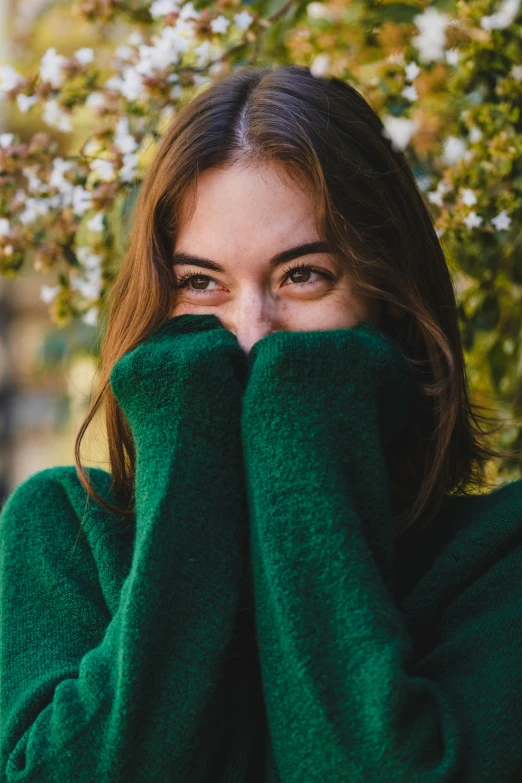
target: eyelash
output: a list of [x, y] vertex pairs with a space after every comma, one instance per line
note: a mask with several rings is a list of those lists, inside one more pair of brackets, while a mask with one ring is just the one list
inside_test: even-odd
[[[290, 273], [296, 270], [308, 270], [317, 273], [322, 277], [331, 281], [337, 280], [338, 276], [312, 265], [296, 263], [285, 270], [283, 280], [287, 278]], [[190, 279], [195, 277], [198, 278], [204, 278], [216, 282], [212, 277], [205, 275], [200, 275], [189, 271], [181, 276], [174, 286], [178, 289], [186, 288]], [[294, 283], [292, 287], [301, 287], [309, 285], [313, 285], [318, 281], [306, 281], [301, 283]], [[205, 290], [191, 289], [191, 292], [197, 295], [210, 293]]]

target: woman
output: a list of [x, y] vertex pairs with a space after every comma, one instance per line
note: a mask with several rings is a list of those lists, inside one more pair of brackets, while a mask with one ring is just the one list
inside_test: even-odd
[[[519, 620], [522, 603], [522, 479], [475, 496], [467, 488], [485, 488], [484, 462], [501, 454], [488, 446], [468, 397], [454, 292], [437, 233], [403, 154], [393, 150], [379, 118], [355, 89], [335, 79], [316, 79], [303, 67], [248, 68], [220, 79], [183, 108], [167, 134], [142, 186], [129, 248], [113, 290], [98, 390], [76, 443], [76, 464], [39, 471], [11, 493], [1, 516], [1, 780], [11, 781], [151, 781], [279, 781], [286, 783], [395, 781], [440, 783], [520, 780], [515, 771], [522, 762], [522, 636]], [[101, 404], [106, 406], [111, 472], [81, 468], [78, 449], [86, 427]]]

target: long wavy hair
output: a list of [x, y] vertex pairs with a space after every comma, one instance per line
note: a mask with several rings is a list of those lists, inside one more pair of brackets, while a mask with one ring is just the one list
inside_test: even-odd
[[[109, 377], [113, 364], [170, 316], [177, 300], [171, 260], [181, 221], [189, 216], [198, 175], [208, 168], [227, 167], [239, 161], [254, 165], [273, 164], [296, 180], [307, 182], [314, 197], [316, 223], [323, 238], [333, 247], [337, 260], [348, 270], [355, 294], [378, 298], [382, 306], [380, 328], [400, 343], [414, 371], [416, 395], [408, 422], [387, 457], [395, 536], [422, 522], [423, 529], [433, 518], [446, 494], [470, 494], [470, 488], [487, 485], [486, 464], [491, 458], [514, 456], [489, 446], [488, 437], [499, 428], [485, 432], [480, 423], [499, 418], [482, 414], [486, 407], [470, 402], [455, 296], [450, 273], [430, 213], [403, 152], [394, 149], [376, 112], [356, 88], [336, 78], [316, 78], [308, 68], [294, 65], [274, 68], [247, 67], [218, 77], [179, 111], [165, 135], [142, 183], [133, 218], [129, 245], [110, 295], [96, 390], [75, 442], [75, 460], [78, 477], [89, 495], [103, 506], [122, 515], [134, 515], [135, 451], [131, 432], [110, 388]], [[112, 486], [120, 506], [113, 506], [96, 492], [80, 462], [80, 445], [87, 427], [104, 402]], [[400, 316], [392, 318], [390, 305]]]

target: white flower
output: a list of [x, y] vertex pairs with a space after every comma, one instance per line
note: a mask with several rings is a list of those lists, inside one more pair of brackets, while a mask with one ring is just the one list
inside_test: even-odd
[[461, 191], [462, 202], [467, 206], [472, 206], [477, 203], [477, 198], [473, 190], [468, 188], [462, 188]]
[[106, 159], [94, 159], [90, 164], [91, 171], [96, 172], [101, 180], [107, 181], [111, 181], [114, 177], [114, 167], [112, 162]]
[[71, 281], [71, 287], [81, 293], [84, 298], [93, 300], [97, 300], [100, 294], [102, 283], [102, 272], [101, 268], [102, 258], [100, 255], [93, 254], [88, 246], [81, 246], [76, 249], [76, 254], [79, 260], [84, 267], [82, 276], [75, 275]]
[[194, 83], [197, 88], [203, 85], [211, 84], [212, 80], [209, 75], [194, 73], [192, 78]]
[[35, 104], [37, 100], [37, 96], [27, 96], [21, 93], [16, 96], [17, 104], [21, 112], [26, 113], [29, 109], [29, 108]]
[[446, 36], [445, 29], [449, 22], [449, 15], [440, 12], [432, 6], [428, 6], [422, 14], [418, 14], [413, 17], [413, 20], [420, 32], [419, 35], [412, 37], [411, 42], [418, 50], [421, 62], [426, 62], [442, 59], [444, 52], [444, 48], [446, 41]]
[[40, 75], [43, 81], [50, 83], [53, 88], [59, 88], [63, 83], [65, 79], [65, 75], [63, 72], [63, 68], [67, 62], [67, 58], [62, 55], [58, 55], [55, 48], [49, 48], [42, 58], [40, 65]]
[[446, 51], [445, 56], [446, 61], [451, 65], [457, 66], [459, 61], [462, 55], [460, 51], [456, 48], [453, 48]]
[[[163, 46], [173, 49], [176, 55], [181, 52], [185, 52], [195, 44], [198, 39], [196, 34], [194, 25], [190, 20], [186, 19], [180, 14], [174, 27], [166, 27], [161, 34], [161, 42]], [[172, 60], [172, 56], [169, 62], [177, 62], [177, 57]]]
[[138, 145], [135, 138], [129, 131], [129, 124], [127, 116], [119, 119], [113, 141], [115, 146], [124, 153], [134, 152], [137, 149]]
[[169, 47], [166, 52], [162, 46], [148, 46], [142, 45], [140, 48], [140, 59], [134, 67], [135, 74], [132, 73], [132, 67], [128, 67], [127, 70], [130, 91], [133, 93], [139, 89], [139, 92], [136, 97], [143, 91], [143, 76], [148, 77], [153, 77], [156, 71], [166, 69], [170, 63], [171, 59], [174, 54], [175, 50]]
[[49, 198], [40, 198], [31, 200], [34, 201], [34, 208], [38, 215], [46, 217], [49, 213], [51, 204]]
[[117, 92], [121, 90], [122, 80], [117, 76], [113, 76], [106, 80], [105, 85], [106, 89]]
[[104, 227], [103, 218], [104, 220], [104, 211], [98, 213], [91, 219], [87, 222], [87, 226], [90, 231], [95, 232], [102, 232]]
[[85, 155], [96, 155], [102, 150], [102, 146], [99, 140], [95, 139], [91, 139], [84, 145], [83, 151]]
[[409, 85], [402, 90], [401, 94], [406, 98], [411, 101], [417, 100], [418, 96], [416, 89], [414, 85]]
[[449, 136], [444, 140], [443, 147], [443, 160], [446, 165], [452, 165], [458, 161], [459, 159], [463, 157], [466, 151], [466, 144], [463, 138], [453, 136]]
[[391, 141], [392, 147], [395, 151], [404, 150], [409, 143], [412, 136], [419, 126], [415, 120], [403, 117], [395, 117], [391, 114], [383, 118], [384, 127], [382, 134]]
[[438, 184], [437, 187], [437, 191], [443, 194], [444, 195], [451, 191], [452, 187], [450, 183], [443, 179], [441, 179]]
[[92, 194], [81, 186], [74, 186], [74, 190], [72, 194], [72, 206], [74, 214], [79, 215], [83, 215], [88, 210], [92, 208]]
[[444, 206], [443, 205], [443, 195], [440, 191], [436, 190], [435, 191], [431, 191], [426, 194], [430, 202], [435, 204], [440, 207]]
[[517, 81], [522, 81], [522, 65], [513, 65], [510, 71], [510, 75]]
[[144, 93], [144, 87], [142, 78], [135, 67], [128, 66], [123, 69], [123, 78], [120, 83], [120, 92], [130, 101], [136, 100], [138, 98]]
[[21, 212], [18, 216], [19, 221], [25, 225], [33, 222], [37, 219], [38, 213], [34, 205], [35, 199], [27, 199], [26, 206], [23, 212]]
[[[234, 23], [238, 29], [245, 30], [250, 26], [254, 19], [247, 11], [241, 11], [243, 12], [234, 15]], [[322, 5], [321, 3], [317, 5]]]
[[28, 183], [27, 189], [32, 193], [38, 194], [42, 192], [47, 190], [47, 186], [38, 176], [38, 166], [27, 166], [22, 168], [22, 172], [27, 179]]
[[60, 157], [56, 157], [53, 162], [53, 167], [49, 179], [49, 183], [52, 187], [56, 187], [58, 189], [67, 189], [68, 187], [72, 187], [71, 183], [64, 177], [64, 173], [74, 168], [72, 161], [66, 161]]
[[50, 198], [34, 198], [30, 197], [26, 199], [24, 211], [18, 215], [18, 220], [24, 224], [32, 223], [40, 216], [48, 216], [51, 207], [56, 206], [55, 200]]
[[515, 20], [518, 14], [520, 6], [520, 0], [502, 0], [499, 8], [496, 13], [489, 16], [483, 16], [480, 23], [482, 28], [486, 30], [499, 29], [503, 29], [511, 25]]
[[202, 15], [195, 8], [192, 2], [190, 1], [185, 3], [180, 10], [179, 19], [184, 20], [193, 19], [197, 19]]
[[95, 92], [90, 93], [86, 99], [85, 103], [92, 108], [96, 109], [97, 108], [101, 108], [105, 103], [105, 98], [102, 92], [93, 91]]
[[125, 45], [117, 47], [115, 51], [115, 55], [122, 61], [126, 60], [130, 60], [134, 57], [135, 50], [129, 46]]
[[135, 175], [136, 169], [138, 162], [138, 155], [134, 153], [128, 153], [123, 156], [123, 165], [120, 171], [120, 180], [123, 182], [129, 182], [133, 180]]
[[82, 315], [82, 321], [87, 324], [91, 326], [97, 326], [98, 320], [98, 309], [94, 306], [87, 310], [87, 312]]
[[85, 266], [90, 268], [98, 266], [101, 262], [101, 256], [92, 253], [92, 249], [88, 246], [78, 246], [76, 249], [76, 255], [81, 263]]
[[72, 160], [66, 160], [63, 158], [55, 158], [53, 161], [53, 174], [58, 171], [61, 175], [65, 171], [70, 171], [74, 166]]
[[3, 236], [9, 236], [11, 231], [10, 226], [9, 220], [5, 218], [0, 218], [0, 235]]
[[56, 286], [52, 287], [47, 285], [42, 285], [40, 291], [40, 296], [42, 301], [48, 304], [48, 303], [52, 302], [55, 297], [58, 293], [60, 289], [60, 286]]
[[477, 214], [473, 209], [463, 221], [469, 229], [479, 226], [482, 222], [483, 218]]
[[8, 147], [13, 143], [14, 139], [14, 134], [12, 133], [0, 133], [0, 147]]
[[482, 131], [478, 128], [478, 127], [474, 126], [470, 129], [469, 134], [469, 138], [472, 143], [476, 143], [482, 139], [483, 135]]
[[309, 2], [306, 7], [306, 12], [310, 19], [331, 19], [332, 15], [331, 11], [324, 3], [320, 2]]
[[156, 18], [180, 11], [179, 10], [179, 2], [176, 0], [155, 0], [150, 7], [149, 11], [152, 17]]
[[132, 46], [136, 46], [140, 45], [143, 41], [144, 40], [143, 35], [142, 33], [138, 31], [134, 31], [129, 35], [127, 39], [128, 43]]
[[211, 20], [210, 25], [214, 33], [226, 33], [227, 29], [230, 24], [230, 20], [228, 20], [224, 15], [220, 15], [216, 18]]
[[410, 61], [405, 67], [406, 81], [413, 81], [417, 76], [421, 70], [417, 63], [414, 61]]
[[[182, 97], [183, 93], [183, 88], [179, 85], [175, 85], [170, 91], [169, 95], [172, 100], [176, 101]], [[193, 77], [197, 87], [198, 86], [195, 77], [200, 75], [194, 72]]]
[[507, 211], [503, 210], [494, 218], [491, 221], [497, 231], [501, 230], [505, 230], [509, 229], [511, 222], [511, 218], [507, 215]]
[[4, 65], [0, 67], [0, 77], [1, 81], [0, 86], [0, 90], [4, 92], [8, 92], [25, 80], [11, 65]]
[[94, 59], [94, 52], [92, 48], [86, 47], [82, 47], [74, 53], [76, 58], [82, 65], [86, 65]]
[[198, 46], [194, 48], [194, 52], [196, 56], [196, 67], [199, 68], [207, 66], [211, 59], [211, 54], [212, 46], [209, 40], [205, 40]]
[[[191, 23], [178, 18], [175, 27], [165, 27], [159, 36], [152, 36], [153, 46], [140, 45], [139, 50], [140, 60], [133, 68], [129, 66], [124, 70], [124, 77], [128, 82], [134, 98], [144, 91], [141, 76], [154, 76], [157, 70], [162, 71], [169, 67], [178, 63], [180, 58], [180, 53], [187, 51], [192, 46], [195, 39], [194, 27]], [[121, 87], [122, 93], [125, 87]]]
[[65, 112], [56, 100], [51, 99], [44, 102], [44, 108], [43, 119], [45, 123], [62, 131], [67, 132], [72, 131], [71, 119], [70, 115]]
[[87, 278], [75, 277], [71, 279], [71, 288], [81, 293], [84, 298], [90, 300], [97, 300], [100, 294], [100, 290], [102, 282], [101, 273], [99, 270], [87, 270]]
[[209, 78], [226, 71], [226, 67], [224, 61], [215, 61], [208, 69]]
[[328, 72], [330, 61], [330, 57], [327, 53], [316, 54], [310, 66], [310, 71], [313, 77], [320, 78], [326, 76]]
[[[212, 60], [220, 55], [222, 51], [220, 47], [205, 39], [201, 44], [194, 48], [192, 50], [196, 56], [196, 67], [200, 68], [207, 67]], [[222, 65], [222, 63], [214, 63], [214, 65]]]

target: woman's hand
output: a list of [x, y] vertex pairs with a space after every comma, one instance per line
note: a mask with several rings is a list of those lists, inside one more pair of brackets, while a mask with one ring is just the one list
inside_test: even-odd
[[180, 426], [186, 426], [210, 439], [223, 435], [231, 436], [231, 424], [238, 425], [241, 401], [246, 375], [246, 357], [233, 333], [223, 327], [216, 316], [209, 314], [201, 315], [186, 314], [169, 318], [156, 329], [140, 344], [123, 355], [113, 366], [110, 376], [110, 385], [134, 435], [144, 432], [152, 409], [156, 420], [158, 409], [163, 410], [166, 418], [177, 420]]
[[349, 423], [351, 429], [367, 425], [367, 416], [355, 417], [354, 412], [360, 408], [375, 414], [383, 440], [392, 439], [407, 415], [413, 374], [400, 346], [370, 321], [363, 321], [353, 328], [290, 332], [283, 331], [270, 334], [258, 341], [252, 348], [248, 356], [249, 379], [243, 402], [243, 429], [261, 426], [269, 429], [280, 426], [281, 421], [290, 422], [306, 438], [322, 438], [327, 427], [333, 437], [338, 439]]

